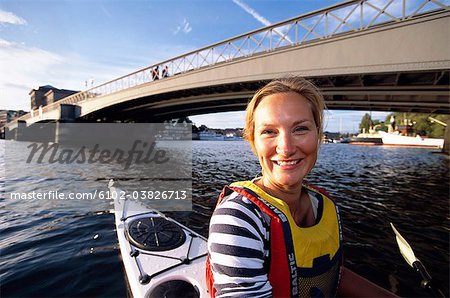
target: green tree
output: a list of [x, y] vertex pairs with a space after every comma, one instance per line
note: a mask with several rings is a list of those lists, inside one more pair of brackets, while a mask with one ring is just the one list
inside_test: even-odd
[[387, 123], [382, 121], [376, 120], [374, 122], [374, 130], [377, 131], [383, 131], [387, 132], [388, 130], [388, 126], [385, 124]]
[[371, 116], [369, 113], [366, 113], [362, 118], [360, 123], [359, 126], [360, 131], [363, 132], [365, 128], [366, 133], [367, 132], [368, 132], [371, 125], [372, 125], [372, 121]]
[[[446, 127], [438, 123], [434, 123], [428, 118], [429, 121], [431, 126], [432, 126], [432, 131], [430, 137], [436, 137], [443, 138], [445, 134]], [[450, 115], [442, 115], [443, 114], [440, 115], [430, 116], [436, 119], [449, 125], [450, 119]]]
[[386, 123], [390, 123], [390, 119], [393, 114], [396, 120], [396, 125], [405, 125], [405, 123], [412, 124], [412, 128], [414, 133], [422, 136], [426, 136], [434, 138], [440, 138], [444, 137], [445, 129], [443, 125], [437, 123], [433, 123], [429, 118], [430, 116], [445, 123], [450, 119], [450, 115], [436, 115], [421, 113], [404, 113], [397, 112], [389, 114], [386, 118]]

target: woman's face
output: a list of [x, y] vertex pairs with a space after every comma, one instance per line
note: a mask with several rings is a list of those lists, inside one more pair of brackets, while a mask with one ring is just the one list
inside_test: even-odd
[[304, 97], [294, 92], [274, 94], [263, 98], [255, 110], [254, 117], [255, 128], [254, 141], [257, 155], [263, 171], [263, 182], [265, 186], [283, 190], [295, 189], [301, 186], [303, 180], [313, 167], [317, 159], [318, 143], [318, 132], [309, 103]]

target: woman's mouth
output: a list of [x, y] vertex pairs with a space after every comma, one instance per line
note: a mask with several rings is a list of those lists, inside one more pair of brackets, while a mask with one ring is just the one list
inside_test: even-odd
[[296, 159], [298, 160], [276, 160], [274, 161], [277, 165], [282, 166], [296, 165], [297, 164], [300, 162], [300, 159]]

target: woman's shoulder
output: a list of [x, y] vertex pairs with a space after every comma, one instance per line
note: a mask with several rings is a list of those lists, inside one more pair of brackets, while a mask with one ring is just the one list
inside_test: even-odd
[[249, 181], [237, 181], [239, 182], [234, 182], [228, 185], [224, 186], [219, 199], [218, 204], [222, 204], [227, 201], [232, 201], [242, 203], [245, 205], [243, 206], [252, 205], [252, 197], [256, 197], [257, 195], [252, 189], [253, 182]]
[[250, 223], [251, 226], [257, 227], [259, 231], [265, 231], [268, 227], [270, 223], [270, 219], [266, 217], [255, 202], [250, 199], [248, 193], [244, 191], [243, 193], [234, 183], [229, 186], [225, 186], [218, 203], [213, 213], [211, 220], [212, 223], [217, 221], [219, 216], [221, 221], [231, 223], [231, 222]]
[[232, 234], [238, 236], [244, 236], [248, 238], [260, 239], [261, 240], [266, 238], [266, 232], [269, 228], [261, 213], [250, 202], [250, 204], [240, 197], [236, 197], [236, 198], [228, 200], [217, 206], [212, 215], [210, 222], [210, 232], [217, 232], [220, 230], [222, 234], [224, 229], [227, 230], [226, 234]]
[[230, 213], [233, 210], [237, 210], [245, 213], [250, 212], [254, 214], [258, 213], [256, 204], [253, 203], [251, 199], [249, 199], [249, 195], [248, 191], [240, 187], [238, 183], [233, 183], [230, 185], [225, 186], [220, 196], [216, 209], [215, 213], [217, 213], [217, 210], [224, 209], [230, 209]]

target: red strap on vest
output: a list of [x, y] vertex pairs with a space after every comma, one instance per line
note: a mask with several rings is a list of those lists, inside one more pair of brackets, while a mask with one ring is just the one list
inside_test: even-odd
[[[271, 244], [270, 268], [268, 276], [269, 281], [272, 286], [272, 291], [273, 297], [291, 297], [291, 279], [290, 268], [287, 257], [286, 249], [284, 245], [279, 245], [279, 243], [285, 243], [283, 230], [281, 224], [270, 224]], [[259, 199], [241, 187], [233, 187], [225, 186], [218, 200], [217, 205], [221, 202], [224, 197], [230, 194], [234, 191], [244, 196], [258, 206], [260, 210], [271, 217], [271, 223], [280, 222], [280, 218], [266, 205]], [[215, 297], [216, 291], [214, 287], [214, 278], [209, 257], [207, 255], [206, 262], [206, 282], [208, 291], [211, 297]]]
[[252, 194], [248, 192], [243, 188], [235, 187], [233, 190], [243, 195], [259, 207], [261, 211], [270, 216], [271, 220], [270, 231], [270, 239], [270, 269], [268, 274], [268, 278], [272, 288], [272, 293], [273, 297], [291, 297], [291, 278], [290, 269], [287, 257], [286, 248], [284, 245], [278, 245], [281, 243], [285, 243], [284, 235], [280, 219], [270, 208], [259, 199]]
[[216, 290], [214, 287], [214, 279], [213, 275], [209, 258], [209, 256], [207, 256], [206, 259], [206, 272], [205, 270], [206, 276], [206, 283], [207, 289], [209, 293], [211, 298], [215, 297], [216, 291]]

